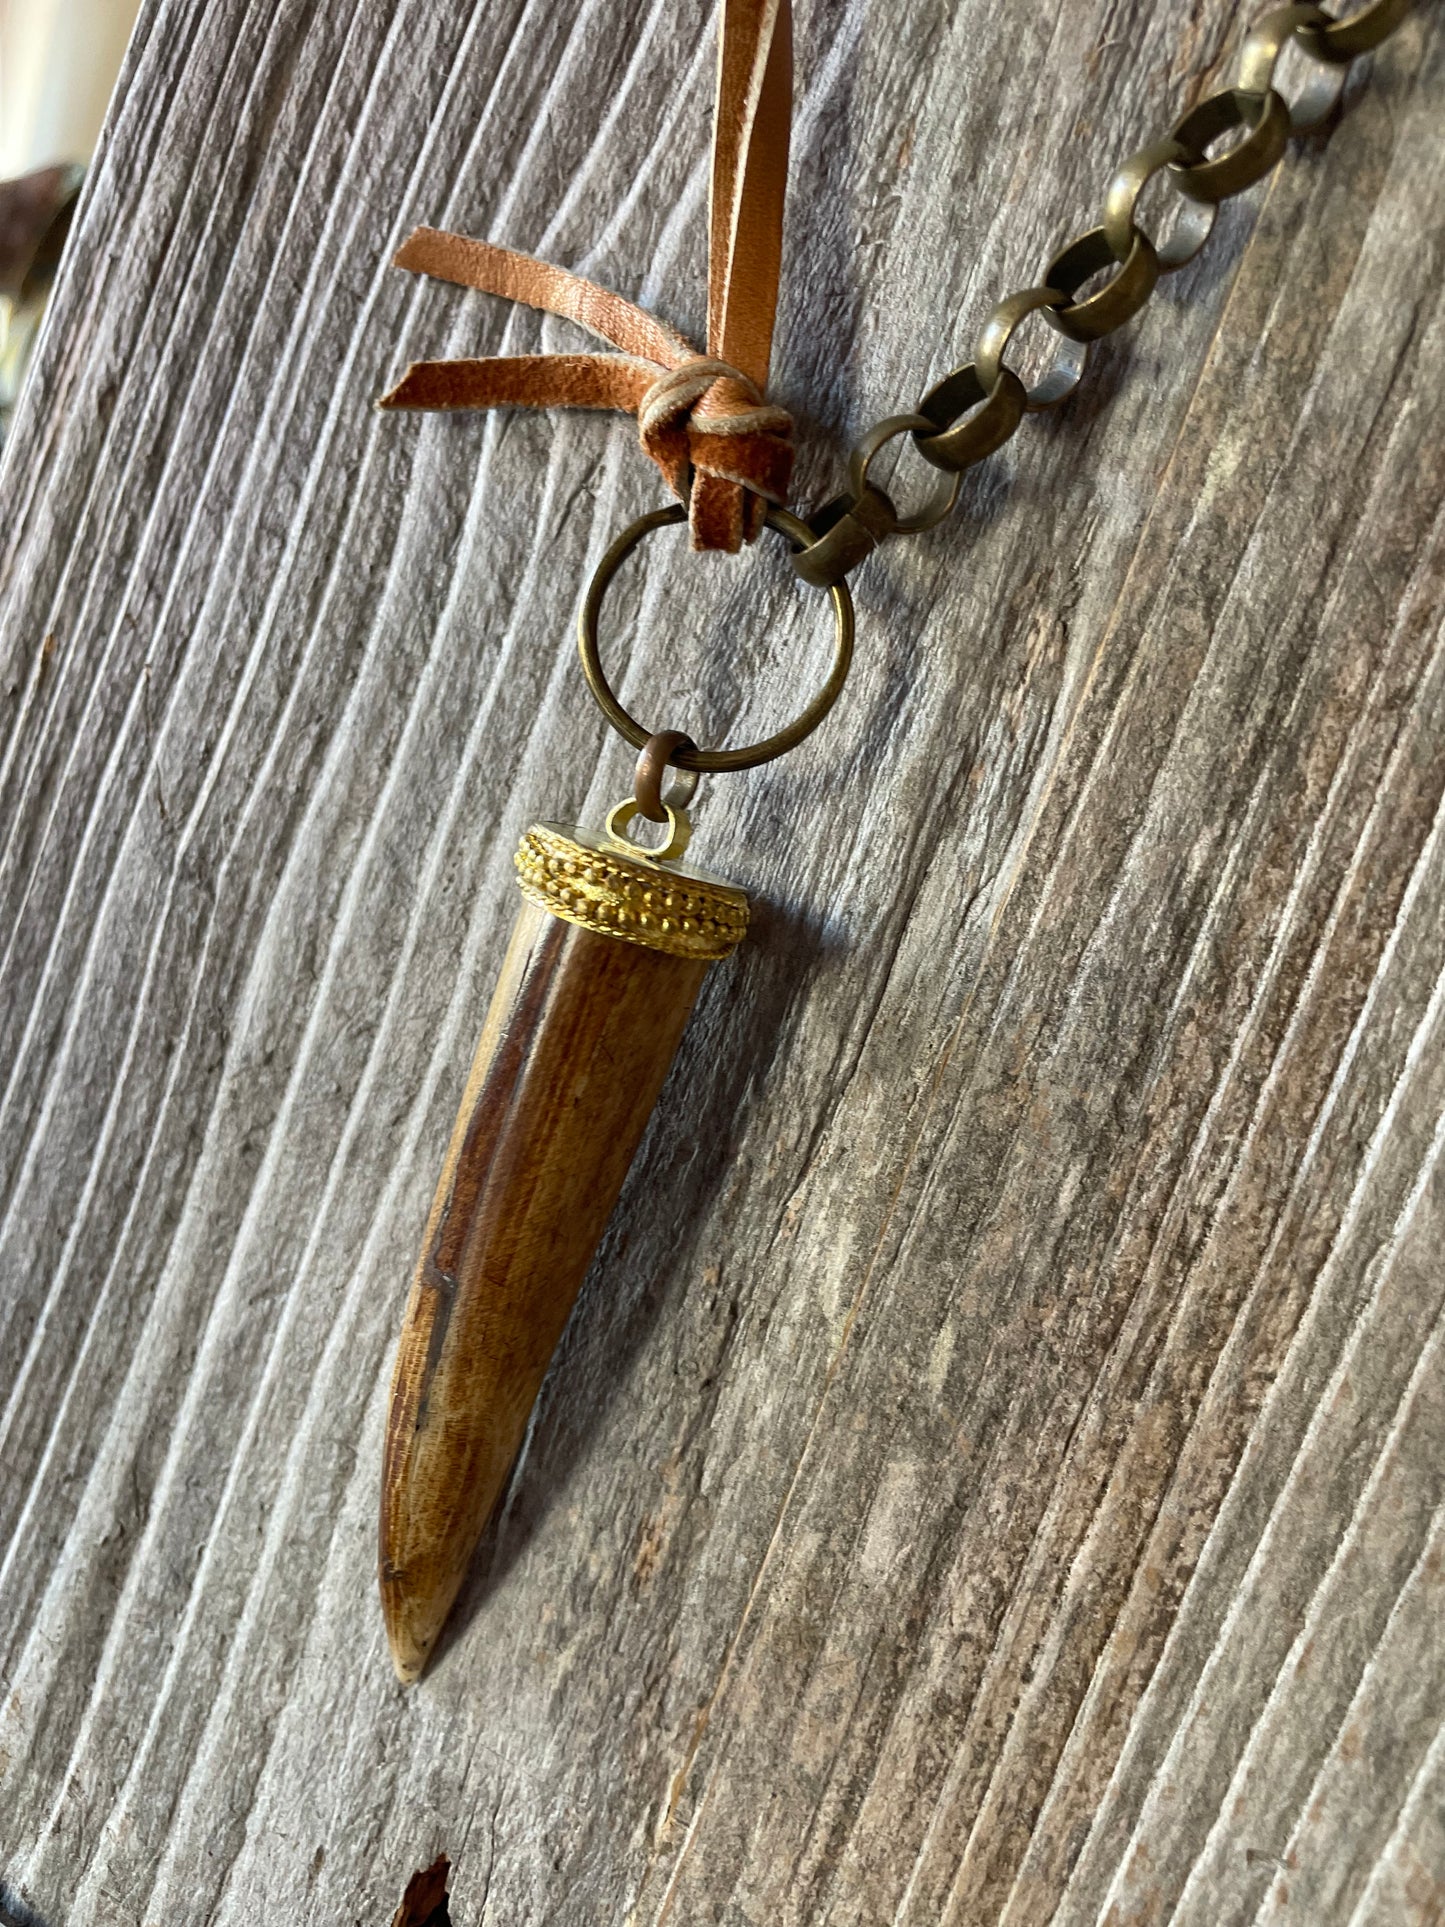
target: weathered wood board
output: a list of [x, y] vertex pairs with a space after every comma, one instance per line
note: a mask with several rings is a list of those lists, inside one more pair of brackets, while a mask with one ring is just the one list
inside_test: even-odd
[[[3, 480], [0, 1098], [0, 1880], [7, 1909], [43, 1926], [386, 1922], [410, 1871], [448, 1852], [459, 1924], [1418, 1923], [1445, 1911], [1445, 1048], [1445, 17], [1427, 6], [1398, 33], [1329, 139], [1301, 144], [1097, 364], [1077, 399], [968, 479], [957, 519], [862, 571], [857, 673], [827, 729], [784, 764], [703, 790], [696, 852], [765, 907], [745, 951], [714, 971], [440, 1662], [407, 1694], [391, 1678], [372, 1572], [384, 1392], [409, 1270], [512, 909], [511, 849], [534, 816], [596, 821], [628, 777], [575, 672], [569, 626], [590, 562], [660, 490], [618, 419], [381, 418], [369, 404], [410, 356], [576, 341], [571, 330], [385, 268], [413, 221], [463, 227], [578, 266], [701, 327], [711, 8], [624, 0], [155, 0], [143, 14]], [[805, 0], [777, 388], [803, 422], [803, 498], [834, 488], [849, 437], [962, 358], [986, 308], [1085, 222], [1113, 166], [1216, 78], [1241, 26], [1223, 3]], [[700, 565], [658, 536], [612, 642], [632, 706], [711, 741], [781, 720], [826, 656], [826, 626], [772, 555]]]

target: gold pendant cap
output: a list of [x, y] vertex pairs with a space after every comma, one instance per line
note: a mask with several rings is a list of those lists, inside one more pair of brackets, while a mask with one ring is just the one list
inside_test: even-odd
[[633, 852], [578, 826], [539, 822], [526, 831], [514, 859], [522, 895], [552, 915], [592, 931], [673, 956], [709, 961], [729, 956], [746, 934], [750, 909], [745, 892], [685, 864], [652, 860], [640, 846]]

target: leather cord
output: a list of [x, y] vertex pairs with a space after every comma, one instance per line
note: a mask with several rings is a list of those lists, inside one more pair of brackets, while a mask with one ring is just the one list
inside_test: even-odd
[[395, 266], [502, 297], [576, 322], [620, 351], [614, 354], [550, 354], [414, 363], [379, 404], [381, 408], [440, 410], [526, 406], [618, 409], [637, 414], [641, 445], [688, 507], [694, 548], [734, 551], [757, 536], [769, 503], [785, 504], [793, 457], [791, 417], [765, 398], [779, 281], [791, 100], [790, 0], [722, 0], [710, 203], [707, 353], [641, 308], [594, 283], [520, 252], [426, 227], [416, 228], [395, 258]]

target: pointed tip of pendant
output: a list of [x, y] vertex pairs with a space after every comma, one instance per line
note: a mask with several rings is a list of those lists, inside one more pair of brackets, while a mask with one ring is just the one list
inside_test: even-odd
[[401, 1652], [394, 1644], [391, 1648], [391, 1657], [396, 1678], [402, 1686], [411, 1686], [419, 1680], [425, 1668], [428, 1655], [417, 1655]]
[[403, 1615], [392, 1612], [388, 1602], [385, 1618], [389, 1650], [396, 1677], [403, 1686], [410, 1686], [419, 1680], [431, 1660], [436, 1634], [421, 1638]]
[[440, 1601], [432, 1600], [429, 1611], [401, 1581], [401, 1576], [383, 1565], [379, 1576], [383, 1616], [391, 1660], [398, 1681], [406, 1687], [416, 1683], [430, 1662], [447, 1611]]

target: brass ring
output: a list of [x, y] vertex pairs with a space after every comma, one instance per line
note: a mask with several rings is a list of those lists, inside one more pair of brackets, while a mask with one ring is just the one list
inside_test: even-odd
[[934, 425], [928, 433], [914, 430], [915, 446], [922, 457], [941, 469], [961, 471], [989, 456], [1012, 436], [1027, 409], [1027, 393], [1015, 372], [1001, 366], [992, 392], [985, 387], [973, 362], [950, 371], [921, 398], [916, 412]]
[[[797, 746], [821, 723], [842, 690], [852, 659], [854, 636], [854, 608], [846, 580], [829, 585], [835, 625], [834, 657], [827, 680], [818, 695], [792, 723], [763, 741], [736, 749], [678, 751], [672, 760], [674, 768], [703, 773], [733, 772], [760, 766]], [[653, 733], [631, 716], [616, 697], [602, 669], [598, 645], [598, 621], [606, 592], [619, 567], [651, 531], [686, 521], [687, 508], [679, 503], [639, 516], [607, 549], [589, 583], [578, 617], [578, 641], [584, 674], [591, 692], [607, 720], [636, 750], [644, 749]], [[806, 523], [786, 509], [769, 507], [764, 522], [801, 551], [812, 547], [817, 539]]]
[[677, 750], [696, 750], [696, 744], [683, 731], [667, 731], [653, 734], [638, 755], [634, 779], [634, 797], [643, 816], [652, 822], [661, 823], [668, 820], [668, 812], [688, 808], [698, 788], [699, 773], [695, 770], [681, 772], [679, 781], [663, 796], [662, 783]]
[[1345, 64], [1374, 49], [1402, 23], [1413, 0], [1373, 0], [1348, 18], [1334, 20], [1329, 26], [1299, 29], [1299, 36], [1309, 54], [1327, 62]]
[[[893, 415], [880, 421], [866, 434], [850, 456], [850, 480], [854, 496], [861, 498], [870, 486], [868, 472], [872, 461], [889, 440], [908, 432], [933, 435], [935, 426], [930, 418], [921, 413]], [[897, 513], [893, 533], [906, 534], [926, 531], [944, 519], [955, 505], [961, 485], [961, 472], [952, 472], [937, 476], [933, 490], [918, 510], [906, 516]]]
[[[1274, 90], [1260, 96], [1237, 89], [1228, 89], [1205, 98], [1176, 124], [1170, 135], [1192, 155], [1189, 164], [1171, 163], [1170, 171], [1182, 192], [1194, 200], [1215, 204], [1247, 189], [1269, 172], [1283, 155], [1290, 133], [1290, 114], [1285, 102]], [[1214, 160], [1207, 159], [1208, 146], [1223, 134], [1238, 129], [1247, 130], [1239, 143]]]
[[[1144, 234], [1135, 219], [1138, 201], [1151, 179], [1178, 163], [1189, 163], [1190, 153], [1177, 141], [1166, 137], [1147, 146], [1128, 158], [1117, 170], [1107, 191], [1102, 226], [1115, 256], [1121, 263], [1128, 259], [1136, 235]], [[1217, 215], [1216, 205], [1185, 198], [1170, 174], [1179, 207], [1174, 224], [1165, 241], [1153, 243], [1161, 274], [1173, 273], [1192, 262], [1208, 239]]]
[[1292, 133], [1304, 133], [1320, 125], [1336, 106], [1342, 94], [1346, 76], [1344, 63], [1324, 59], [1304, 37], [1306, 31], [1330, 28], [1331, 16], [1316, 4], [1280, 5], [1261, 17], [1249, 31], [1240, 56], [1238, 87], [1244, 92], [1260, 96], [1275, 91], [1275, 70], [1287, 44], [1293, 39], [1307, 59], [1316, 63], [1316, 70], [1294, 102], [1287, 102]]
[[[1145, 306], [1158, 280], [1161, 267], [1152, 245], [1137, 229], [1127, 259], [1119, 264], [1103, 226], [1092, 228], [1062, 249], [1045, 270], [1046, 285], [1069, 297], [1068, 306], [1043, 308], [1044, 318], [1068, 338], [1084, 343], [1095, 341], [1123, 325]], [[1080, 301], [1073, 298], [1079, 287], [1106, 268], [1115, 270], [1108, 284]]]
[[807, 521], [816, 540], [806, 550], [794, 549], [792, 566], [801, 579], [816, 588], [829, 588], [871, 555], [879, 541], [898, 532], [898, 516], [893, 504], [883, 492], [870, 484], [860, 496], [845, 492], [824, 503]]
[[[992, 392], [1005, 370], [1002, 356], [1019, 324], [1033, 311], [1062, 307], [1066, 300], [1061, 291], [1047, 286], [1038, 286], [1015, 293], [1000, 301], [984, 323], [975, 346], [975, 366], [982, 382]], [[1087, 343], [1069, 342], [1072, 353], [1061, 352], [1047, 375], [1026, 391], [1026, 411], [1039, 412], [1057, 405], [1071, 394], [1081, 379], [1089, 350]]]

